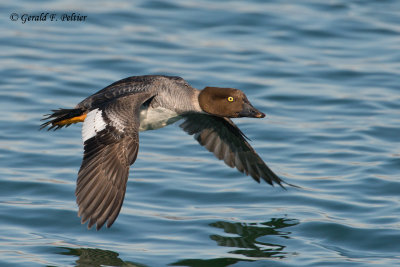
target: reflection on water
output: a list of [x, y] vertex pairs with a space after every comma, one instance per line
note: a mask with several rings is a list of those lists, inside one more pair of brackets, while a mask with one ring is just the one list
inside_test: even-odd
[[273, 257], [284, 258], [285, 252], [283, 252], [285, 246], [282, 245], [257, 241], [257, 238], [269, 235], [277, 235], [284, 238], [289, 238], [290, 232], [284, 232], [277, 230], [287, 227], [297, 225], [299, 221], [280, 218], [278, 219], [272, 219], [271, 221], [262, 223], [236, 223], [224, 222], [222, 221], [211, 224], [212, 226], [223, 229], [225, 233], [234, 234], [239, 235], [236, 237], [218, 235], [214, 235], [210, 236], [211, 239], [216, 241], [219, 246], [225, 246], [237, 248], [241, 248], [237, 250], [229, 252], [235, 254], [241, 254], [248, 257], [266, 258]]
[[76, 256], [80, 257], [76, 261], [76, 266], [81, 267], [86, 267], [115, 266], [143, 267], [147, 265], [138, 264], [131, 262], [124, 261], [118, 257], [120, 255], [115, 252], [107, 250], [96, 249], [86, 248], [77, 248], [79, 249], [72, 248], [68, 248], [62, 247], [68, 252], [62, 252], [58, 254]]
[[211, 239], [217, 242], [219, 246], [239, 248], [228, 252], [230, 253], [244, 256], [244, 258], [223, 258], [206, 260], [194, 259], [189, 259], [176, 262], [170, 265], [187, 266], [228, 266], [239, 261], [252, 261], [252, 259], [257, 260], [264, 258], [284, 258], [286, 253], [284, 252], [285, 246], [280, 244], [258, 241], [259, 238], [272, 235], [284, 238], [289, 238], [290, 232], [279, 230], [282, 229], [299, 224], [298, 220], [283, 218], [274, 218], [269, 221], [261, 223], [247, 223], [218, 221], [209, 225], [221, 229], [230, 236], [218, 235], [210, 235]]
[[[285, 246], [277, 243], [275, 238], [273, 242], [264, 242], [257, 240], [263, 237], [272, 236], [276, 236], [284, 238], [290, 238], [290, 232], [280, 230], [292, 226], [299, 224], [298, 220], [283, 218], [274, 218], [269, 221], [261, 223], [247, 223], [219, 221], [210, 224], [210, 226], [221, 229], [228, 235], [210, 235], [209, 238], [217, 242], [217, 246], [238, 248], [228, 252], [241, 256], [229, 257], [223, 257], [211, 259], [185, 259], [169, 264], [173, 266], [189, 266], [193, 267], [208, 266], [228, 266], [241, 261], [251, 261], [269, 258], [284, 258], [287, 252], [284, 252]], [[146, 265], [122, 260], [117, 252], [108, 250], [85, 248], [72, 248], [62, 247], [63, 251], [57, 254], [75, 256], [79, 257], [76, 261], [76, 266], [82, 267], [91, 266], [135, 266], [142, 267]]]

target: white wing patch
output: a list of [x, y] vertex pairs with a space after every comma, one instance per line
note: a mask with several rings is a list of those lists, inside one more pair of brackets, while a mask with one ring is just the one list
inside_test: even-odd
[[122, 133], [123, 132], [124, 132], [125, 127], [123, 123], [116, 113], [111, 112], [107, 112], [108, 110], [104, 111], [106, 112], [107, 117], [110, 121], [110, 124], [115, 128]]
[[106, 125], [107, 125], [103, 119], [102, 115], [102, 111], [98, 109], [94, 109], [88, 113], [84, 121], [82, 128], [82, 135], [83, 143], [87, 140], [93, 137], [99, 132], [105, 129]]

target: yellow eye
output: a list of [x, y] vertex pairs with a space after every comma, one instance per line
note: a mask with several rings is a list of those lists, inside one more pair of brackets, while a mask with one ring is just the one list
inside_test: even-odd
[[226, 99], [230, 102], [233, 102], [234, 98], [230, 96]]

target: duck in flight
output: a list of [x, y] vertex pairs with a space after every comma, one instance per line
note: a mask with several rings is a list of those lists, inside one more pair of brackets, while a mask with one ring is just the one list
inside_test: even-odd
[[97, 231], [107, 222], [106, 226], [111, 227], [120, 212], [126, 190], [129, 168], [137, 159], [139, 144], [139, 131], [154, 130], [168, 125], [182, 119], [181, 128], [196, 139], [203, 146], [230, 167], [235, 167], [241, 172], [251, 176], [257, 182], [263, 180], [271, 185], [275, 183], [282, 187], [284, 182], [273, 172], [269, 168], [246, 140], [247, 138], [230, 118], [247, 117], [262, 118], [266, 115], [253, 107], [243, 92], [237, 89], [229, 88], [207, 87], [202, 90], [194, 89], [182, 78], [173, 76], [148, 75], [130, 77], [116, 82], [88, 97], [71, 109], [58, 109], [47, 115], [41, 129], [47, 127], [56, 130], [74, 123], [83, 122], [82, 133], [84, 152], [82, 163], [78, 175], [77, 184], [75, 193], [82, 223], [88, 222], [89, 230], [95, 223]]

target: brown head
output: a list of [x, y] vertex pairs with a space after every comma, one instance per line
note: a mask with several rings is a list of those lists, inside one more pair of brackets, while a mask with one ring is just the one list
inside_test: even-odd
[[243, 92], [237, 89], [231, 88], [207, 87], [200, 92], [199, 97], [199, 103], [202, 110], [206, 112], [217, 116], [233, 118], [240, 117], [248, 117], [261, 118], [265, 117], [265, 114], [259, 111], [251, 105], [246, 96]]

